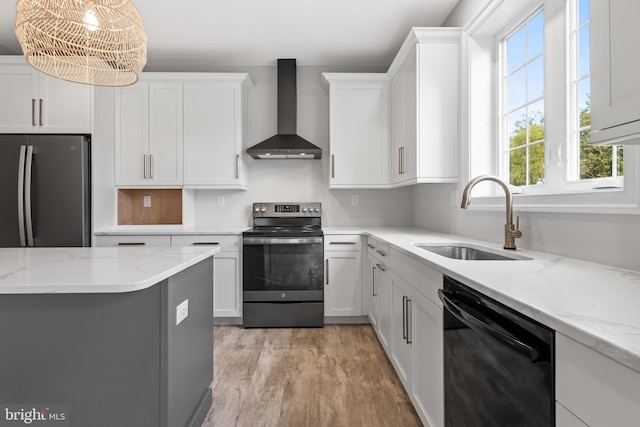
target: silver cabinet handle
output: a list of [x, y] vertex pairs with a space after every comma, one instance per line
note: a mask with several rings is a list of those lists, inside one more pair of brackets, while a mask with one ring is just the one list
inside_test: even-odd
[[378, 268], [379, 269], [383, 272], [386, 272], [386, 268], [384, 268], [381, 264], [377, 263], [376, 265]]
[[235, 178], [238, 179], [239, 179], [239, 158], [240, 158], [239, 154], [236, 155], [235, 170]]
[[18, 176], [18, 191], [17, 195], [18, 199], [18, 220], [19, 230], [20, 244], [22, 247], [26, 246], [25, 222], [24, 211], [24, 179], [26, 151], [27, 146], [22, 145], [20, 149], [19, 159]]
[[375, 249], [375, 246], [368, 243], [367, 242], [367, 246], [371, 249]]
[[405, 172], [405, 167], [404, 169], [405, 164], [404, 157], [405, 146], [401, 147], [401, 157], [400, 155], [401, 172], [399, 173], [404, 174]]
[[117, 246], [143, 246], [147, 244], [144, 242], [118, 242]]
[[382, 256], [385, 257], [387, 256], [386, 252], [380, 250], [376, 250], [377, 253]]
[[411, 299], [407, 297], [405, 304], [406, 304], [406, 308], [405, 312], [407, 328], [407, 336], [406, 340], [407, 344], [412, 344], [412, 340], [411, 336], [412, 334], [410, 329], [411, 325], [411, 320], [410, 309], [412, 301]]
[[335, 156], [333, 153], [331, 156], [331, 177], [334, 178], [335, 178]]
[[31, 205], [31, 182], [32, 176], [33, 154], [33, 145], [28, 145], [26, 153], [26, 164], [24, 188], [25, 190], [24, 200], [25, 210], [26, 228], [27, 246], [34, 246], [34, 238]]
[[146, 179], [147, 179], [147, 156], [145, 153], [143, 156], [143, 178]]
[[325, 271], [326, 279], [326, 285], [329, 285], [329, 259], [326, 259], [326, 267]]
[[376, 268], [374, 265], [372, 268], [372, 296], [377, 296], [377, 295], [375, 291], [375, 272]]
[[332, 245], [356, 245], [356, 242], [342, 241], [333, 241], [328, 244]]
[[220, 243], [218, 242], [192, 242], [192, 245], [196, 246], [213, 245], [220, 245]]
[[154, 177], [154, 158], [153, 154], [150, 154], [149, 157], [149, 173], [150, 179], [153, 179]]
[[39, 125], [42, 126], [43, 126], [43, 99], [39, 99]]
[[35, 113], [35, 104], [36, 100], [32, 98], [32, 126], [36, 126]]
[[406, 307], [406, 303], [407, 297], [403, 295], [402, 317], [403, 323], [402, 328], [403, 326], [403, 338], [406, 342], [407, 338], [407, 326]]
[[402, 167], [401, 160], [402, 156], [401, 155], [402, 151], [402, 147], [399, 147], [398, 150], [398, 174], [402, 174]]

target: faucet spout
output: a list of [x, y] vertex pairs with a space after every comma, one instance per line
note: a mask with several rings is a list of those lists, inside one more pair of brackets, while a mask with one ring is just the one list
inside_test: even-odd
[[512, 194], [507, 184], [498, 177], [489, 175], [481, 175], [470, 180], [465, 187], [463, 191], [461, 206], [462, 209], [467, 209], [470, 203], [470, 193], [473, 187], [478, 183], [482, 181], [491, 181], [496, 183], [505, 191], [506, 211], [505, 237], [504, 244], [504, 248], [514, 250], [516, 249], [515, 242], [515, 238], [519, 238], [523, 235], [519, 228], [519, 217], [515, 226], [513, 223], [513, 201]]

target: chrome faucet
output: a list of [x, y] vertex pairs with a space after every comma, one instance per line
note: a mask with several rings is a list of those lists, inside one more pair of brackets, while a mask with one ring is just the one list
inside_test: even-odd
[[504, 249], [516, 250], [515, 239], [521, 237], [522, 233], [519, 229], [519, 217], [517, 217], [516, 224], [514, 227], [513, 219], [512, 194], [507, 184], [497, 177], [489, 175], [481, 175], [470, 180], [464, 189], [462, 197], [461, 209], [467, 209], [470, 202], [470, 194], [471, 190], [478, 182], [485, 181], [492, 181], [500, 185], [505, 192], [506, 200], [506, 218], [504, 244]]

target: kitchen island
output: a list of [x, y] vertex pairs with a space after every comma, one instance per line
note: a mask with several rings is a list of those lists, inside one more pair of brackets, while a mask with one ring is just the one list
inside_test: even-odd
[[34, 248], [0, 249], [0, 407], [0, 419], [14, 410], [16, 414], [32, 411], [64, 418], [57, 425], [113, 426], [117, 425], [156, 426], [200, 425], [211, 405], [210, 385], [213, 375], [212, 291], [213, 273], [212, 258], [219, 248], [158, 248], [126, 247], [122, 248]]

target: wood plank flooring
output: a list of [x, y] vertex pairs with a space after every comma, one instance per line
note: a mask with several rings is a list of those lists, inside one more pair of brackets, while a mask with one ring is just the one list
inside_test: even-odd
[[214, 358], [213, 405], [203, 426], [207, 427], [254, 426], [290, 426], [301, 427], [312, 426], [387, 427], [418, 426], [422, 425], [370, 325], [328, 325], [317, 329], [246, 329], [236, 326], [214, 326]]

